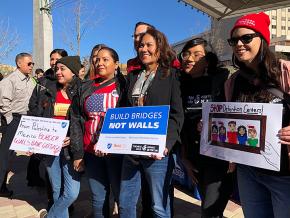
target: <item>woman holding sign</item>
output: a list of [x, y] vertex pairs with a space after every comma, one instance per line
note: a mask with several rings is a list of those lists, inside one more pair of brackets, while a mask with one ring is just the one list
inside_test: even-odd
[[[56, 68], [55, 72], [56, 80], [51, 80], [48, 82], [38, 90], [37, 102], [30, 102], [31, 114], [48, 118], [63, 119], [61, 120], [69, 119], [68, 113], [73, 96], [77, 93], [81, 82], [78, 77], [78, 75], [81, 65], [79, 56], [66, 56], [56, 61]], [[63, 218], [69, 217], [68, 207], [76, 200], [79, 193], [80, 185], [80, 173], [74, 170], [72, 161], [69, 159], [68, 155], [64, 152], [70, 144], [70, 139], [68, 136], [64, 142], [59, 156], [46, 156], [44, 160], [52, 188], [53, 196], [53, 204], [49, 210], [47, 217], [52, 218], [56, 217]], [[46, 213], [46, 210], [41, 210], [40, 217], [44, 217]], [[72, 155], [76, 155], [74, 151], [68, 147]], [[81, 166], [77, 171], [82, 171]], [[35, 91], [39, 88], [36, 86]], [[33, 111], [37, 109], [37, 113]]]
[[128, 102], [128, 106], [145, 106], [170, 105], [166, 144], [163, 157], [155, 155], [147, 156], [140, 156], [126, 155], [123, 162], [121, 186], [120, 199], [120, 218], [136, 217], [136, 206], [140, 192], [141, 180], [140, 172], [142, 169], [149, 186], [150, 194], [152, 198], [152, 202], [151, 206], [153, 211], [154, 217], [171, 217], [169, 191], [174, 163], [172, 156], [172, 150], [174, 146], [180, 139], [180, 133], [183, 121], [183, 113], [181, 96], [178, 78], [175, 70], [170, 68], [171, 62], [175, 59], [175, 55], [170, 47], [164, 34], [155, 29], [149, 29], [146, 33], [142, 34], [138, 46], [138, 56], [142, 63], [142, 69], [133, 71], [128, 76], [128, 93], [127, 98]]
[[[279, 62], [269, 48], [270, 40], [269, 24], [270, 24], [269, 16], [262, 12], [255, 14], [248, 14], [238, 19], [232, 28], [228, 42], [233, 51], [233, 63], [240, 69], [227, 81], [226, 92], [228, 101], [241, 102], [268, 103], [280, 103], [284, 106], [282, 127], [278, 134], [281, 144], [281, 164], [279, 172], [262, 169], [240, 164], [237, 165], [238, 184], [242, 207], [245, 217], [249, 218], [264, 217], [290, 218], [290, 180], [289, 157], [290, 131], [289, 120], [290, 116], [289, 105], [289, 73], [290, 67], [289, 63], [281, 60]], [[267, 151], [263, 155], [267, 160]]]
[[[95, 56], [93, 65], [95, 76], [82, 84], [80, 95], [75, 97], [72, 104], [71, 129], [71, 146], [74, 151], [78, 151], [77, 155], [73, 156], [74, 160], [80, 163], [84, 160], [85, 165], [90, 187], [93, 195], [93, 210], [95, 218], [104, 217], [109, 217], [109, 203], [110, 185], [116, 201], [119, 202], [120, 183], [122, 160], [121, 155], [111, 155], [105, 156], [105, 154], [97, 150], [98, 139], [103, 123], [104, 117], [108, 108], [112, 108], [117, 107], [121, 104], [122, 98], [125, 88], [125, 79], [120, 71], [118, 54], [111, 48], [102, 46]], [[75, 164], [75, 169], [79, 170], [79, 165]]]

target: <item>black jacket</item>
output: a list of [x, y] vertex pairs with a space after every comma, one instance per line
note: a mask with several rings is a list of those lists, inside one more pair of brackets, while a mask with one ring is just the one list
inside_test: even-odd
[[[83, 146], [84, 126], [84, 122], [87, 118], [84, 109], [84, 103], [86, 98], [94, 93], [98, 88], [94, 84], [96, 80], [86, 80], [88, 81], [83, 81], [82, 85], [77, 95], [73, 99], [70, 111], [70, 135], [71, 145], [70, 145], [74, 160], [82, 159], [84, 154]], [[119, 98], [116, 107], [123, 105], [125, 105], [124, 100], [124, 96], [126, 85], [126, 81], [123, 75], [117, 75], [114, 80], [115, 80], [118, 94], [119, 94]]]
[[[30, 99], [29, 106], [29, 110], [28, 115], [41, 117], [52, 118], [53, 118], [54, 114], [54, 105], [56, 97], [57, 91], [60, 87], [60, 86], [55, 79], [48, 77], [44, 77], [46, 78], [41, 79], [35, 88]], [[67, 94], [70, 100], [74, 99], [73, 98], [78, 92], [79, 86], [80, 88], [81, 80], [77, 77], [75, 77], [71, 83], [67, 90]], [[68, 110], [67, 118], [69, 121], [70, 117], [70, 116], [69, 112]], [[68, 135], [70, 135], [70, 132], [68, 132]]]
[[[171, 68], [170, 71], [170, 75], [164, 78], [163, 79], [162, 73], [159, 67], [153, 80], [152, 83], [148, 89], [146, 100], [144, 106], [169, 105], [170, 107], [169, 117], [168, 124], [167, 132], [166, 147], [168, 148], [169, 152], [177, 142], [180, 142], [180, 134], [183, 123], [184, 117], [182, 105], [182, 101], [179, 81], [178, 76], [175, 69]], [[128, 77], [128, 81], [127, 106], [133, 106], [132, 92], [136, 81], [141, 70], [136, 70], [129, 73]]]
[[198, 124], [202, 117], [202, 103], [210, 101], [216, 102], [220, 102], [225, 101], [224, 90], [224, 83], [228, 76], [228, 70], [224, 68], [217, 67], [213, 72], [207, 72], [206, 75], [196, 78], [192, 78], [192, 76], [182, 71], [180, 75], [182, 97], [183, 101], [183, 105], [185, 113], [185, 118], [183, 127], [181, 135], [182, 144], [185, 152], [186, 158], [190, 160], [196, 168], [203, 167], [209, 165], [213, 165], [217, 166], [224, 165], [227, 169], [227, 162], [217, 159], [202, 155], [200, 155], [200, 133], [197, 128]]
[[[37, 80], [37, 84], [34, 90], [30, 99], [29, 106], [29, 110], [28, 114], [34, 116], [50, 118], [53, 116], [53, 105], [54, 103], [57, 90], [57, 82], [52, 69], [50, 68], [45, 72], [44, 77], [41, 78]], [[49, 103], [49, 105], [46, 104]]]

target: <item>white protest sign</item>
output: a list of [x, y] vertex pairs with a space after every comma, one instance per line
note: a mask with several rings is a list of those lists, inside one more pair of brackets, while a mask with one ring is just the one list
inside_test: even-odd
[[201, 134], [200, 153], [204, 155], [232, 162], [278, 171], [280, 170], [281, 145], [277, 136], [278, 132], [282, 126], [282, 104], [252, 103], [214, 102], [203, 103], [202, 113], [203, 129]]
[[126, 154], [145, 155], [156, 154], [160, 156], [164, 156], [163, 154], [166, 144], [166, 138], [168, 122], [169, 110], [170, 106], [147, 106], [139, 107], [117, 108], [108, 109], [105, 118], [101, 133], [98, 141], [96, 147], [98, 149], [108, 153]]
[[58, 156], [61, 150], [63, 142], [67, 134], [68, 129], [69, 125], [69, 120], [63, 120], [48, 118], [37, 117], [31, 116], [22, 116], [18, 127], [9, 150], [14, 150], [28, 152], [44, 154]]

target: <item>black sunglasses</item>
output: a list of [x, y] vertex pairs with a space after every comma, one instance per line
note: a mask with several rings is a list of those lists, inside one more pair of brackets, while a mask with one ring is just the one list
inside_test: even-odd
[[243, 44], [248, 44], [254, 39], [252, 38], [259, 37], [260, 37], [260, 34], [258, 33], [253, 33], [251, 34], [246, 34], [239, 37], [231, 37], [231, 38], [227, 40], [229, 45], [232, 46], [236, 46], [240, 40]]
[[31, 66], [32, 65], [33, 66], [36, 64], [34, 62], [30, 62], [26, 65]]

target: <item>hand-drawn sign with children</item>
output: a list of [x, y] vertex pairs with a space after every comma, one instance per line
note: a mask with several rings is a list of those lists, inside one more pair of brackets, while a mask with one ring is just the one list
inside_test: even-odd
[[202, 109], [202, 114], [203, 128], [201, 134], [200, 153], [207, 156], [242, 164], [278, 171], [280, 170], [280, 161], [281, 145], [277, 136], [278, 131], [282, 128], [282, 104], [247, 103], [227, 102], [204, 102]]
[[255, 153], [259, 153], [265, 150], [265, 141], [266, 123], [267, 117], [263, 115], [232, 114], [209, 113], [209, 117], [208, 124], [210, 127], [208, 142], [212, 145], [214, 145], [244, 151]]

